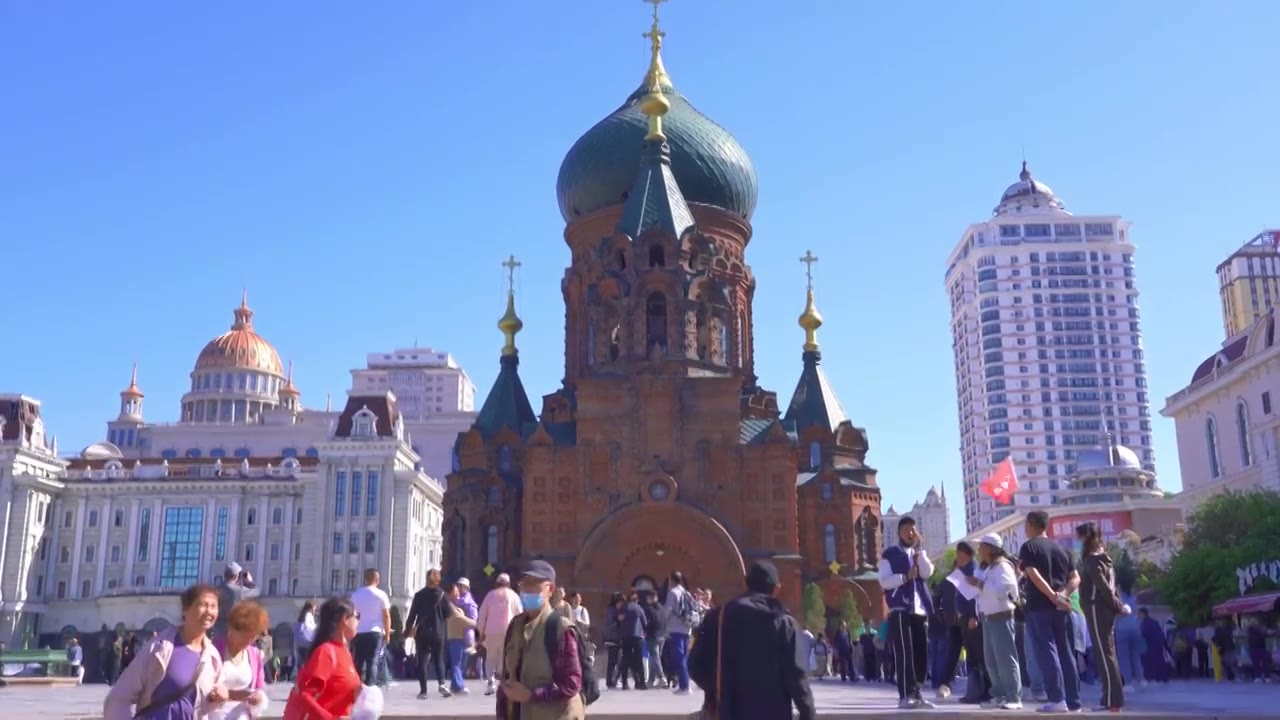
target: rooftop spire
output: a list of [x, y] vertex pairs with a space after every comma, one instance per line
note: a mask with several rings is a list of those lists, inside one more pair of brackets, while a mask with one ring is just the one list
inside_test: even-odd
[[284, 395], [299, 396], [301, 393], [296, 387], [293, 382], [293, 370], [294, 364], [292, 360], [289, 360], [285, 386], [280, 387], [279, 394]]
[[641, 110], [649, 118], [649, 129], [645, 140], [654, 141], [662, 141], [666, 139], [662, 129], [662, 118], [670, 109], [670, 103], [663, 94], [663, 86], [671, 86], [671, 81], [665, 69], [661, 56], [662, 41], [666, 34], [660, 28], [659, 6], [668, 0], [642, 0], [653, 5], [652, 24], [650, 30], [642, 35], [650, 40], [651, 48], [651, 57], [650, 64], [645, 76], [645, 85], [648, 89], [648, 93], [641, 101]]
[[818, 261], [818, 257], [813, 255], [811, 251], [807, 250], [805, 255], [798, 260], [806, 265], [806, 279], [807, 297], [805, 309], [799, 317], [798, 323], [805, 331], [805, 342], [803, 349], [807, 352], [815, 352], [819, 350], [816, 333], [823, 323], [822, 317], [816, 308], [812, 280], [812, 266]]
[[247, 304], [247, 288], [242, 289], [242, 299], [239, 307], [233, 311], [235, 320], [231, 329], [241, 329], [251, 327], [253, 312]]
[[1022, 166], [1021, 171], [1019, 177], [1021, 181], [1025, 182], [1030, 180], [1032, 176], [1028, 168], [1027, 160], [1026, 162], [1025, 158], [1022, 162]]
[[137, 383], [138, 375], [138, 365], [136, 361], [133, 364], [130, 383], [128, 387], [120, 394], [123, 396], [129, 396], [141, 398], [143, 394], [140, 390]]
[[502, 351], [502, 356], [514, 356], [519, 353], [515, 343], [515, 337], [523, 329], [523, 323], [516, 313], [514, 297], [514, 277], [516, 269], [523, 265], [512, 255], [501, 265], [508, 270], [508, 293], [506, 311], [496, 325], [504, 335], [505, 341]]

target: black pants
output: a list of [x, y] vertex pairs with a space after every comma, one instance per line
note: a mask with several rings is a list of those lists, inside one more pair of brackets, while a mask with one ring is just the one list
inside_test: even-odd
[[1119, 664], [1114, 630], [1116, 617], [1112, 609], [1095, 606], [1082, 607], [1094, 652], [1094, 658], [1101, 688], [1101, 696], [1100, 705], [1109, 708], [1120, 708], [1124, 706], [1123, 686], [1124, 684]]
[[890, 614], [888, 641], [892, 644], [897, 688], [900, 699], [921, 699], [921, 686], [926, 678], [928, 662], [928, 649], [927, 618], [904, 611], [895, 611]]
[[434, 668], [438, 686], [445, 684], [445, 671], [444, 642], [442, 637], [433, 633], [424, 633], [415, 635], [415, 644], [419, 667], [419, 679], [420, 693], [427, 693], [429, 669]]
[[984, 649], [981, 623], [975, 629], [968, 629], [967, 624], [962, 630], [962, 636], [965, 653], [965, 661], [968, 672], [966, 691], [964, 699], [975, 702], [980, 702], [989, 699], [991, 683], [987, 673], [984, 658]]
[[606, 643], [607, 655], [606, 686], [610, 688], [616, 687], [619, 678], [620, 670], [620, 663], [622, 652], [620, 644], [613, 642]]
[[954, 682], [964, 642], [963, 633], [959, 626], [952, 625], [947, 627], [944, 644], [945, 652], [945, 662], [941, 664], [942, 676], [933, 678], [932, 686], [936, 689], [943, 685], [950, 687]]
[[841, 680], [856, 680], [857, 674], [853, 661], [853, 654], [852, 649], [838, 653], [839, 673]]
[[880, 678], [880, 670], [876, 651], [873, 647], [872, 650], [863, 650], [863, 670], [865, 679], [869, 681], [878, 681]]
[[377, 685], [377, 656], [382, 636], [380, 632], [357, 633], [353, 640], [353, 659], [364, 685]]
[[637, 689], [647, 689], [646, 676], [641, 649], [642, 637], [631, 637], [622, 639], [622, 663], [620, 675], [621, 686], [625, 689], [628, 685], [628, 674], [634, 679]]

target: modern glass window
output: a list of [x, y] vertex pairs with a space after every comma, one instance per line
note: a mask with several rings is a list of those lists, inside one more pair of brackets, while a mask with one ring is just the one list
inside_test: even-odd
[[337, 555], [342, 553], [344, 539], [344, 535], [341, 532], [333, 534], [333, 554]]
[[836, 529], [833, 524], [827, 524], [824, 529], [824, 551], [825, 563], [830, 564], [836, 562], [837, 556], [837, 539]]
[[138, 541], [136, 562], [147, 562], [149, 553], [149, 541], [151, 530], [151, 508], [143, 508], [141, 511], [140, 521], [138, 531], [139, 536]]
[[351, 516], [359, 516], [361, 513], [360, 495], [362, 480], [362, 471], [353, 471], [351, 474]]
[[335, 498], [334, 507], [335, 517], [341, 517], [345, 514], [346, 492], [346, 470], [340, 470], [335, 472]]
[[165, 510], [160, 571], [160, 586], [168, 588], [185, 588], [200, 581], [200, 549], [202, 537], [204, 507], [170, 507]]
[[229, 510], [225, 507], [218, 508], [215, 529], [215, 554], [214, 559], [218, 561], [222, 561], [226, 559], [226, 545], [228, 532], [229, 516]]
[[337, 570], [333, 570], [331, 573], [330, 582], [330, 592], [338, 592], [341, 588], [341, 572]]
[[377, 514], [378, 493], [379, 471], [371, 469], [367, 473], [367, 508], [366, 515], [373, 516]]

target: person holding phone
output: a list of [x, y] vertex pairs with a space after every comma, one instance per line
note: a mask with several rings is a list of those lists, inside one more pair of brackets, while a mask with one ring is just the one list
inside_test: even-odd
[[878, 574], [889, 607], [888, 642], [893, 652], [900, 709], [927, 709], [935, 706], [922, 697], [921, 690], [927, 674], [928, 650], [928, 617], [933, 613], [932, 600], [926, 581], [933, 574], [934, 566], [923, 546], [923, 538], [917, 529], [915, 519], [904, 515], [898, 522], [898, 542], [886, 548], [878, 564]]

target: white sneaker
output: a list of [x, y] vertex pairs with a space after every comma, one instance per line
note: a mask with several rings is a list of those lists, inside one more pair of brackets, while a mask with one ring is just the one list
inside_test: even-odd
[[899, 709], [914, 709], [915, 705], [914, 700], [908, 698], [904, 698], [899, 701], [898, 706]]
[[1017, 711], [1023, 709], [1023, 703], [1019, 700], [1014, 700], [1006, 701], [1000, 705], [1000, 709]]
[[442, 684], [438, 686], [438, 692], [442, 698], [448, 698], [453, 695], [452, 691], [445, 685]]
[[914, 709], [934, 709], [936, 706], [932, 703], [922, 698], [917, 698], [912, 703], [911, 707]]
[[1051, 703], [1047, 703], [1038, 708], [1036, 712], [1043, 713], [1068, 713], [1068, 708], [1064, 700], [1063, 702]]
[[483, 693], [487, 696], [494, 695], [496, 692], [496, 683], [494, 679], [490, 678], [487, 683], [485, 693]]
[[942, 700], [948, 699], [951, 695], [951, 688], [947, 685], [941, 685], [936, 691], [936, 698]]

